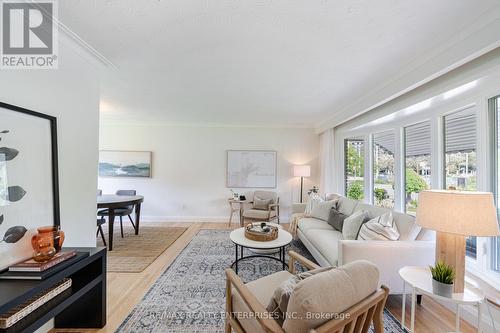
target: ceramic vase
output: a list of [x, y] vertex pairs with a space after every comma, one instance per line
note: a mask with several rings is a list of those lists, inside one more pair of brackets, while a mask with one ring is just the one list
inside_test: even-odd
[[62, 245], [64, 241], [64, 233], [59, 226], [45, 226], [37, 229], [38, 233], [32, 237], [31, 242], [34, 251], [33, 258], [36, 262], [45, 262], [51, 259], [56, 253], [60, 252]]

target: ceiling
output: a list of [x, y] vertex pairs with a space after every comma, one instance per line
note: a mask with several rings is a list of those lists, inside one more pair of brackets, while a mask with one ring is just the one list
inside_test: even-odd
[[59, 17], [61, 22], [113, 64], [102, 70], [101, 105], [101, 120], [108, 122], [128, 122], [234, 126], [253, 125], [313, 127], [397, 77], [408, 68], [441, 46], [481, 24], [482, 18], [493, 12], [500, 13], [500, 2], [496, 0], [427, 0], [413, 1], [391, 0], [304, 0], [290, 1], [256, 0], [239, 1], [235, 0], [66, 0], [59, 2]]

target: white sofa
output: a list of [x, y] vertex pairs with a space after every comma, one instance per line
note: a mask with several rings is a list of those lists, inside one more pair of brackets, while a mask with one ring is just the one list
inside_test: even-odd
[[[377, 265], [380, 271], [380, 282], [388, 286], [391, 294], [403, 294], [403, 283], [398, 273], [399, 269], [404, 266], [425, 266], [434, 264], [435, 256], [435, 233], [422, 228], [415, 223], [415, 218], [407, 214], [397, 212], [392, 213], [401, 238], [397, 241], [378, 241], [342, 240], [342, 233], [336, 230], [325, 221], [310, 217], [304, 217], [299, 220], [297, 233], [299, 238], [321, 266], [342, 265], [361, 259], [366, 259]], [[328, 201], [339, 196], [337, 208], [342, 214], [349, 215], [360, 210], [367, 211], [370, 219], [388, 212], [389, 210], [334, 194], [327, 196]], [[294, 204], [292, 212], [297, 213], [304, 212], [306, 204]]]

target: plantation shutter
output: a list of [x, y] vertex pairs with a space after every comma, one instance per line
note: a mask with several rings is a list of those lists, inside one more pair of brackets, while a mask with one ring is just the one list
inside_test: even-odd
[[393, 131], [389, 131], [385, 132], [377, 133], [373, 135], [373, 139], [374, 145], [375, 145], [385, 150], [390, 154], [394, 155], [395, 147], [395, 135]]
[[427, 155], [431, 155], [431, 131], [430, 122], [426, 121], [421, 123], [409, 126], [405, 128], [405, 141], [406, 157], [415, 157]]
[[476, 151], [476, 116], [472, 109], [460, 112], [451, 115], [445, 116], [445, 153], [466, 152]]

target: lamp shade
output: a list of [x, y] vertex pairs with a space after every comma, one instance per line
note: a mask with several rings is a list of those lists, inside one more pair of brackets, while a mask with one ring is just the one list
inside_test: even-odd
[[429, 190], [419, 193], [416, 223], [425, 228], [441, 232], [469, 236], [495, 236], [499, 235], [499, 229], [496, 210], [492, 193], [486, 192], [472, 192], [458, 191], [436, 190]]
[[310, 173], [311, 169], [310, 165], [295, 165], [293, 168], [293, 173], [294, 177], [310, 177]]

